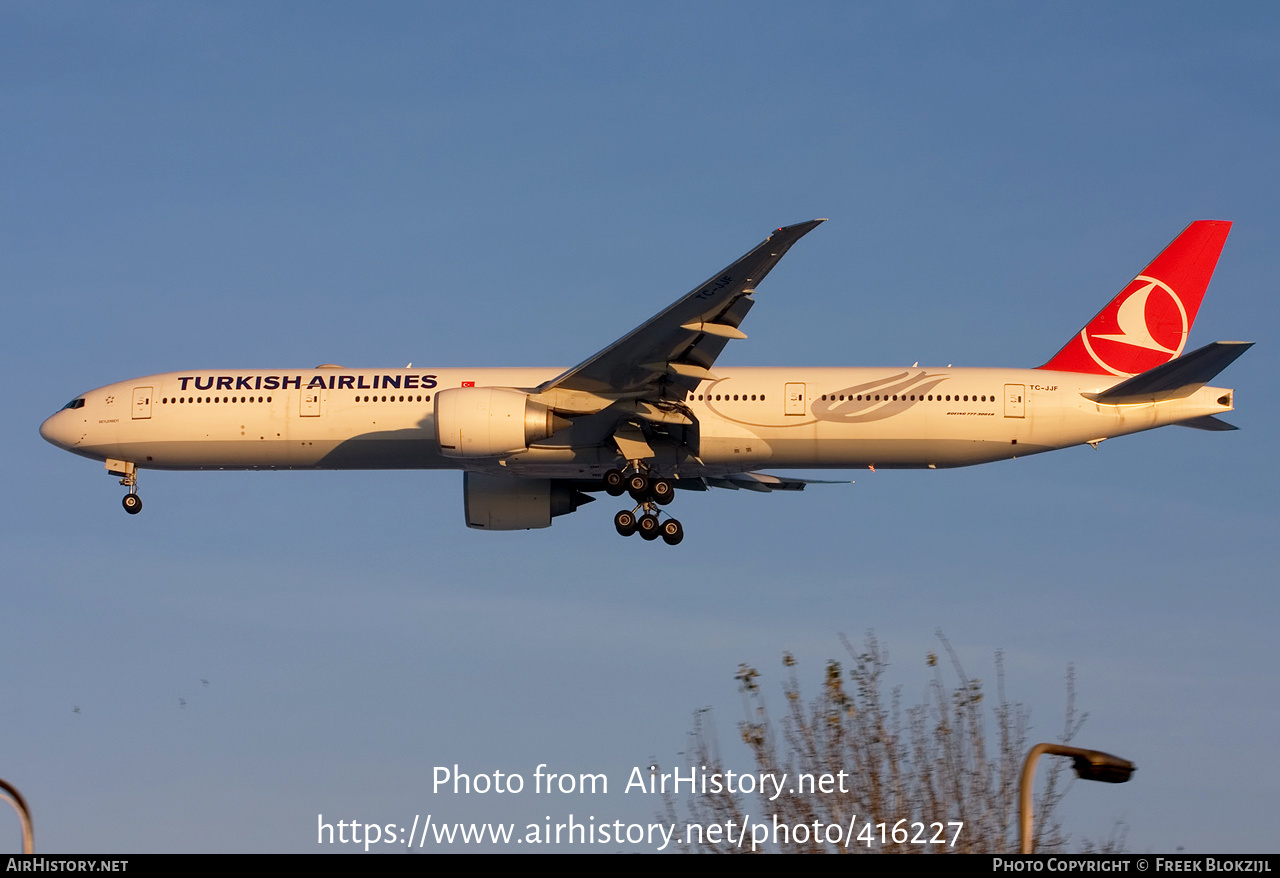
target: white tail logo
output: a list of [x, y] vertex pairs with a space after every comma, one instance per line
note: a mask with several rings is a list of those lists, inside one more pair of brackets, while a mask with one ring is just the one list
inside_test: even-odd
[[[1102, 340], [1167, 354], [1169, 360], [1181, 354], [1189, 329], [1189, 322], [1184, 305], [1174, 291], [1166, 284], [1152, 277], [1139, 275], [1132, 283], [1146, 282], [1137, 288], [1116, 307], [1115, 318], [1120, 333], [1092, 335], [1092, 340]], [[1170, 347], [1155, 339], [1147, 316], [1147, 303], [1150, 296], [1157, 287], [1168, 295], [1177, 308], [1181, 323], [1176, 347]], [[1117, 368], [1109, 363], [1093, 348], [1089, 331], [1087, 326], [1080, 334], [1087, 352], [1100, 366], [1113, 374], [1127, 376], [1136, 373]]]

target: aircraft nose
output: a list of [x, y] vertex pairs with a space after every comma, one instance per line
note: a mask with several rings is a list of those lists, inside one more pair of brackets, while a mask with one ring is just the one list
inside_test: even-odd
[[68, 448], [75, 444], [80, 438], [80, 432], [74, 418], [70, 412], [64, 410], [56, 413], [45, 420], [40, 427], [40, 434], [48, 442], [62, 448]]

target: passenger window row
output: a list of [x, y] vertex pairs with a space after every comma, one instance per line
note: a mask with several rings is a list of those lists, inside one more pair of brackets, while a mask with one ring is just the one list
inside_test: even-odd
[[934, 401], [995, 402], [997, 398], [993, 395], [962, 395], [958, 394], [936, 395], [896, 394], [892, 395], [886, 394], [860, 394], [856, 395], [848, 394], [822, 394], [821, 401]]
[[[272, 396], [261, 397], [196, 397], [162, 398], [162, 404], [209, 403], [253, 403], [272, 402]], [[424, 395], [390, 396], [355, 396], [355, 402], [422, 402], [431, 400], [431, 394]], [[83, 400], [76, 400], [81, 406], [70, 404], [66, 408], [83, 407]]]
[[273, 400], [271, 396], [263, 397], [255, 397], [196, 397], [162, 398], [162, 404], [207, 403], [242, 403], [265, 402], [269, 403]]
[[356, 403], [365, 402], [422, 402], [431, 400], [431, 394], [424, 395], [401, 395], [398, 397], [394, 395], [388, 396], [363, 396], [358, 395], [354, 398]]

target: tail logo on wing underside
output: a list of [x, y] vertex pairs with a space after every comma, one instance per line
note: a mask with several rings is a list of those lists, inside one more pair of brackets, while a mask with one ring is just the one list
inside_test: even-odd
[[1109, 307], [1081, 331], [1080, 337], [1088, 354], [1100, 367], [1117, 376], [1129, 376], [1143, 372], [1176, 358], [1183, 350], [1190, 327], [1187, 311], [1179, 296], [1168, 284], [1148, 275], [1138, 275]]

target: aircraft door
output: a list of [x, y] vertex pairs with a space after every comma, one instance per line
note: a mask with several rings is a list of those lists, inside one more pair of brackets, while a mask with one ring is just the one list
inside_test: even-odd
[[806, 411], [806, 383], [786, 383], [784, 389], [784, 415], [804, 415]]
[[322, 397], [324, 393], [323, 389], [317, 388], [305, 388], [301, 390], [301, 404], [299, 412], [300, 416], [305, 417], [316, 417], [320, 416], [322, 409]]
[[132, 407], [131, 415], [133, 419], [147, 419], [151, 418], [151, 414], [153, 387], [148, 386], [146, 387], [135, 387], [133, 391]]
[[1005, 384], [1004, 416], [1008, 418], [1025, 418], [1025, 385], [1019, 384]]

